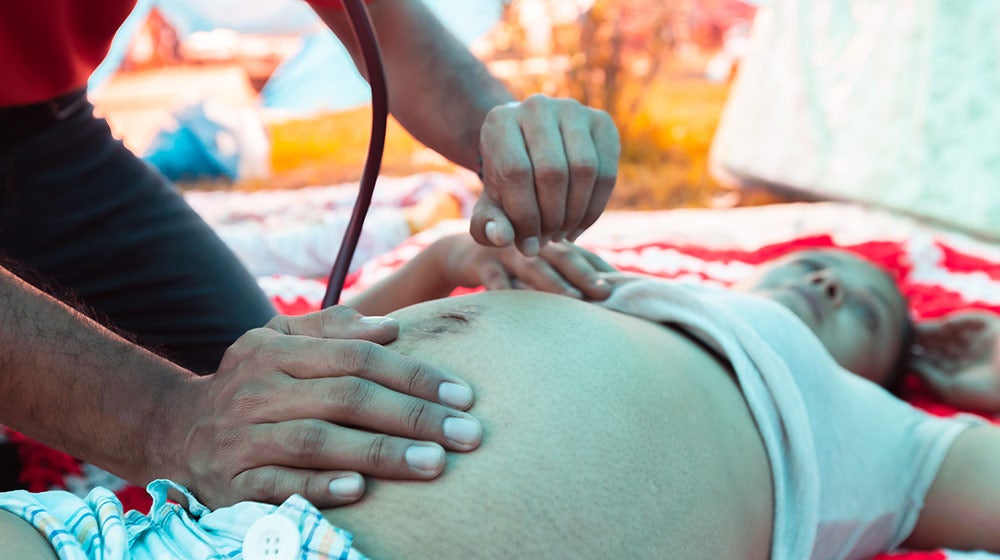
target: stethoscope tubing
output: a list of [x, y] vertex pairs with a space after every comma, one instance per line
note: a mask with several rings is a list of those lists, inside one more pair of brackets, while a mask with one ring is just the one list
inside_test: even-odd
[[343, 4], [368, 77], [372, 101], [372, 124], [367, 156], [360, 181], [359, 192], [336, 259], [329, 275], [327, 288], [322, 303], [323, 310], [339, 303], [352, 259], [355, 252], [372, 199], [382, 160], [389, 109], [386, 82], [378, 43], [367, 8], [362, 0], [343, 0]]

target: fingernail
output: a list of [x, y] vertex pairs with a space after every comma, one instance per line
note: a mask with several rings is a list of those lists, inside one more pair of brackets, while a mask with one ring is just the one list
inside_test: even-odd
[[349, 475], [333, 479], [328, 486], [330, 493], [335, 496], [347, 500], [354, 500], [360, 497], [363, 489], [363, 480], [361, 476], [356, 474]]
[[366, 325], [373, 326], [383, 326], [391, 324], [394, 322], [394, 319], [388, 317], [380, 316], [365, 316], [360, 319], [361, 323]]
[[491, 220], [486, 223], [485, 229], [486, 235], [490, 242], [495, 246], [499, 246], [503, 243], [500, 237], [499, 225], [495, 221]]
[[584, 233], [584, 229], [576, 229], [569, 235], [568, 239], [571, 241], [575, 242], [578, 237]]
[[472, 402], [473, 396], [472, 390], [468, 387], [456, 383], [448, 382], [444, 382], [439, 385], [439, 399], [441, 403], [455, 408], [464, 409], [470, 406]]
[[436, 475], [443, 469], [445, 456], [444, 450], [438, 446], [420, 445], [413, 445], [408, 448], [404, 455], [405, 462], [414, 470], [422, 472], [426, 474]]
[[482, 430], [479, 422], [473, 419], [460, 418], [456, 417], [448, 417], [443, 423], [443, 431], [445, 436], [450, 440], [460, 445], [467, 446], [476, 445], [481, 440]]
[[527, 256], [536, 256], [539, 252], [540, 248], [539, 239], [536, 237], [529, 237], [524, 241], [523, 246], [523, 253]]

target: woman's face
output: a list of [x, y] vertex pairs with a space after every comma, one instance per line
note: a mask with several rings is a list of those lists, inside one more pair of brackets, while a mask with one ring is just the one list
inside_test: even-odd
[[907, 320], [907, 304], [894, 282], [887, 273], [874, 265], [846, 252], [833, 250], [810, 250], [792, 253], [761, 268], [759, 275], [742, 285], [746, 290], [769, 298], [792, 311], [813, 331], [837, 362], [846, 369], [880, 384], [885, 384], [902, 349], [904, 326]]

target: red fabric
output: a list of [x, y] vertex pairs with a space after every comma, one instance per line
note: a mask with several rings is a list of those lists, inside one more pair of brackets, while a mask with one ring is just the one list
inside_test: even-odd
[[[0, 107], [38, 103], [85, 86], [88, 79], [107, 54], [115, 34], [135, 5], [136, 0], [4, 0], [0, 2], [0, 80]], [[340, 0], [309, 0], [315, 7], [325, 9], [343, 9]]]
[[882, 554], [875, 557], [874, 560], [947, 560], [947, 556], [944, 552], [938, 551], [932, 551], [928, 552], [916, 552], [900, 554]]
[[0, 2], [0, 81], [0, 106], [20, 105], [43, 101], [84, 86], [89, 76], [106, 56], [115, 33], [133, 8], [136, 0], [104, 0], [97, 2], [89, 0], [17, 0]]
[[[711, 281], [725, 283], [726, 275], [719, 272], [732, 263], [758, 264], [796, 250], [813, 247], [837, 247], [857, 253], [886, 267], [897, 280], [913, 311], [919, 317], [934, 317], [957, 309], [979, 307], [1000, 313], [1000, 306], [991, 306], [973, 300], [950, 288], [913, 278], [913, 268], [903, 243], [876, 239], [849, 245], [837, 244], [832, 235], [819, 235], [792, 239], [750, 250], [736, 249], [713, 249], [691, 244], [662, 242], [634, 245], [611, 243], [599, 246], [588, 246], [610, 263], [621, 269], [667, 278], [688, 278], [695, 276]], [[432, 237], [416, 236], [393, 251], [370, 262], [358, 272], [350, 274], [345, 283], [348, 290], [362, 290], [377, 281], [386, 271], [398, 269], [418, 250], [430, 244]], [[943, 243], [938, 243], [944, 257], [939, 265], [942, 273], [951, 278], [960, 277], [969, 273], [984, 272], [992, 278], [1000, 278], [1000, 259], [994, 260], [990, 255], [972, 255], [960, 248]], [[905, 400], [931, 414], [947, 417], [962, 412], [941, 402], [915, 375], [909, 375], [901, 392]], [[37, 482], [54, 482], [57, 487], [61, 484], [61, 478], [79, 469], [78, 464], [55, 459], [56, 455], [45, 455], [46, 459], [41, 466], [31, 468], [31, 479]], [[280, 313], [301, 314], [317, 310], [319, 301], [296, 293], [288, 296], [274, 296], [273, 301]], [[948, 556], [939, 551], [879, 555], [874, 560], [947, 560]], [[145, 496], [139, 488], [127, 487], [116, 492], [129, 509], [148, 510], [149, 503], [140, 501]], [[670, 259], [681, 264], [666, 271], [657, 267]], [[480, 290], [457, 289], [456, 295]], [[999, 418], [983, 415], [990, 421], [1000, 423]]]
[[113, 493], [119, 500], [123, 507], [123, 511], [137, 510], [141, 512], [148, 513], [152, 505], [152, 498], [143, 487], [127, 485]]
[[980, 257], [966, 254], [958, 249], [950, 247], [942, 243], [937, 243], [937, 247], [941, 250], [944, 255], [942, 265], [951, 270], [965, 272], [981, 272], [987, 275], [994, 280], [1000, 280], [1000, 262], [994, 263]]
[[[757, 265], [799, 249], [840, 247], [863, 256], [885, 267], [897, 280], [916, 317], [931, 318], [959, 309], [978, 307], [1000, 313], [1000, 306], [989, 305], [966, 298], [962, 294], [937, 284], [921, 283], [912, 279], [913, 264], [909, 260], [904, 246], [899, 242], [874, 240], [851, 245], [838, 245], [829, 234], [792, 239], [750, 250], [705, 248], [697, 245], [659, 242], [634, 245], [618, 245], [590, 246], [603, 258], [621, 270], [666, 278], [675, 278], [696, 276], [705, 280], [720, 282], [707, 267], [681, 267], [664, 273], [651, 267], [670, 253], [695, 258], [697, 263], [712, 264], [743, 263]], [[982, 272], [994, 279], [1000, 279], [1000, 262], [969, 254], [944, 243], [937, 243], [944, 256], [940, 265], [946, 274], [953, 275]], [[946, 417], [962, 412], [977, 414], [977, 411], [963, 411], [942, 403], [914, 374], [906, 378], [901, 394], [906, 401], [930, 414]], [[371, 270], [380, 272], [401, 267], [416, 250], [429, 244], [430, 240], [418, 237], [408, 241], [395, 250], [372, 263]], [[941, 551], [905, 552], [877, 555], [874, 560], [947, 560], [948, 555]], [[366, 275], [366, 269], [362, 269], [361, 274], [350, 278], [347, 286], [354, 289], [363, 289], [377, 280], [380, 274]], [[280, 298], [275, 298], [274, 302], [280, 311], [304, 311], [301, 305], [291, 306]], [[481, 291], [459, 288], [452, 295]], [[997, 416], [981, 415], [988, 420], [1000, 424]]]
[[68, 454], [47, 447], [17, 432], [4, 428], [4, 434], [9, 442], [17, 445], [18, 460], [22, 466], [19, 476], [19, 481], [24, 488], [32, 492], [42, 492], [56, 488], [65, 489], [64, 478], [68, 475], [82, 476], [82, 471], [79, 462]]

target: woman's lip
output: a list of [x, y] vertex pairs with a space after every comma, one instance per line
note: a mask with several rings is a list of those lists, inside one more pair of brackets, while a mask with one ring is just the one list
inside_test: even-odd
[[815, 294], [800, 286], [792, 284], [791, 289], [800, 295], [806, 300], [818, 325], [823, 319], [823, 317], [820, 305]]

